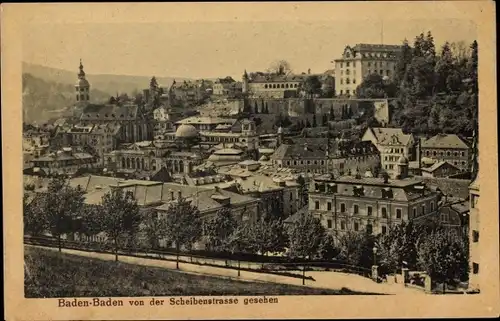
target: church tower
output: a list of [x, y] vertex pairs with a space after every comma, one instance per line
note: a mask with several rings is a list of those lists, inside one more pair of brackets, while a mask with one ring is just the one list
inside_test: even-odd
[[246, 69], [242, 77], [242, 93], [248, 93], [249, 79]]
[[88, 81], [86, 79], [81, 59], [80, 60], [79, 70], [78, 77], [78, 81], [76, 85], [75, 84], [76, 94], [76, 99], [77, 103], [81, 104], [85, 104], [89, 103], [89, 99], [90, 85]]

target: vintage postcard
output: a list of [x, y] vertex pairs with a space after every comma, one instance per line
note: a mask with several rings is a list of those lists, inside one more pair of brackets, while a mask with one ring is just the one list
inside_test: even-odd
[[370, 2], [356, 2], [3, 4], [1, 8], [2, 56], [2, 118], [5, 310], [7, 320], [282, 319], [318, 318], [479, 317], [499, 315], [499, 278], [495, 5], [492, 1]]

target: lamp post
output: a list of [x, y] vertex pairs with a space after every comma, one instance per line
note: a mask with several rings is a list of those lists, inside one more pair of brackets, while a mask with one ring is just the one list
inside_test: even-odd
[[374, 263], [372, 267], [372, 277], [373, 281], [378, 282], [378, 271], [377, 260], [376, 256], [378, 249], [376, 245], [375, 245], [372, 250], [374, 255]]
[[376, 257], [378, 249], [375, 245], [372, 250], [374, 255], [374, 266], [378, 265], [377, 264], [377, 255]]

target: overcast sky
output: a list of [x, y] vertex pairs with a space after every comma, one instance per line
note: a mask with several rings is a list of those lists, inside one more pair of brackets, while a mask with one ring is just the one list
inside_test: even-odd
[[[341, 56], [344, 46], [359, 43], [382, 43], [382, 18], [369, 20], [341, 20], [333, 18], [327, 21], [276, 21], [264, 22], [258, 21], [212, 22], [96, 23], [59, 23], [27, 24], [23, 39], [23, 61], [68, 70], [77, 70], [79, 58], [83, 59], [86, 72], [90, 74], [117, 74], [201, 78], [211, 78], [229, 75], [239, 79], [244, 70], [251, 71], [264, 70], [276, 59], [288, 60], [295, 72], [305, 72], [309, 67], [314, 74], [333, 68], [332, 60]], [[383, 20], [383, 44], [400, 44], [405, 37], [412, 42], [416, 35], [431, 29], [438, 47], [445, 41], [464, 41], [468, 44], [476, 38], [475, 24], [467, 20], [449, 19], [435, 20]]]

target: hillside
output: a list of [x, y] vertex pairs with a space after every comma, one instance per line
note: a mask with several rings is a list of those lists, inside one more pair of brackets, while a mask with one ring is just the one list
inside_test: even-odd
[[[51, 80], [45, 80], [28, 73], [23, 73], [22, 79], [23, 97], [22, 96], [24, 122], [30, 123], [34, 122], [41, 123], [47, 122], [48, 120], [62, 117], [71, 110], [71, 106], [75, 103], [75, 89], [74, 85], [62, 83]], [[110, 95], [102, 91], [95, 89], [91, 89], [90, 97], [92, 102], [101, 102], [109, 99]]]
[[[91, 66], [85, 66], [86, 76], [90, 83], [92, 89], [97, 89], [110, 95], [116, 95], [116, 93], [124, 93], [131, 94], [137, 91], [141, 91], [149, 86], [150, 79], [153, 75], [138, 76], [122, 75], [92, 74], [91, 70]], [[75, 70], [71, 71], [59, 69], [33, 64], [23, 62], [23, 72], [46, 81], [74, 85], [77, 79], [78, 68], [75, 64]], [[175, 78], [177, 82], [191, 79], [179, 77], [161, 77], [154, 75], [161, 86], [170, 86]]]
[[180, 272], [161, 268], [140, 266], [125, 263], [86, 258], [39, 248], [25, 247], [25, 294], [27, 298], [54, 297], [95, 297], [118, 296], [148, 296], [197, 295], [284, 295], [288, 294], [303, 295], [369, 294], [360, 293], [346, 289], [333, 290], [283, 284], [248, 282], [227, 279], [210, 276], [187, 274]]

